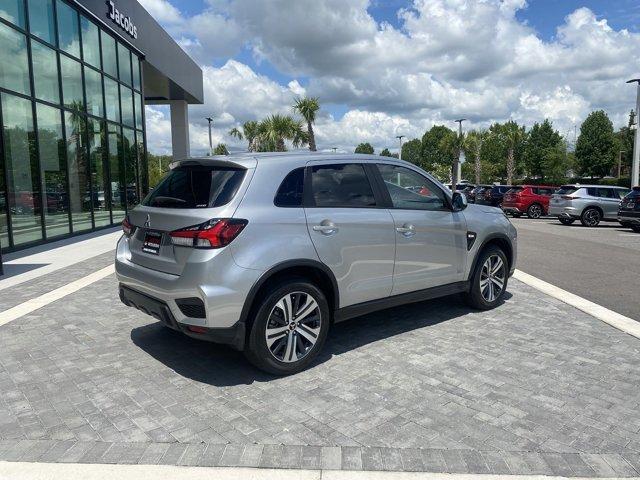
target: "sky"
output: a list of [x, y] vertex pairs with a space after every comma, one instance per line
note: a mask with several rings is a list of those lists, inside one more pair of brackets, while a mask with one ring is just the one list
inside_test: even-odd
[[[464, 129], [480, 129], [512, 119], [530, 127], [548, 117], [569, 143], [590, 111], [604, 108], [617, 128], [626, 124], [635, 102], [635, 88], [624, 81], [640, 76], [640, 2], [626, 0], [181, 0], [139, 0], [149, 12], [203, 69], [205, 103], [189, 106], [191, 153], [202, 154], [208, 150], [207, 116], [213, 117], [213, 144], [225, 143], [231, 151], [247, 149], [246, 143], [230, 137], [227, 132], [248, 120], [259, 120], [272, 113], [293, 114], [291, 106], [296, 96], [317, 96], [322, 104], [315, 127], [318, 149], [352, 151], [359, 142], [370, 142], [377, 151], [387, 147], [397, 151], [396, 135], [419, 139], [429, 127], [439, 124], [455, 127], [454, 119], [467, 118]], [[153, 153], [171, 153], [170, 117], [167, 106], [147, 105], [148, 148]]]

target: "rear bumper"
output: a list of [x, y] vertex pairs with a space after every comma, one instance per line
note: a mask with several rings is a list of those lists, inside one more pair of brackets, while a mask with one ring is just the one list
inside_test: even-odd
[[245, 337], [245, 325], [241, 322], [237, 322], [234, 326], [227, 328], [210, 328], [178, 323], [169, 307], [164, 301], [142, 293], [123, 285], [119, 284], [119, 295], [122, 302], [126, 305], [137, 309], [159, 320], [168, 327], [181, 332], [191, 337], [216, 343], [227, 344], [239, 350], [244, 349]]
[[619, 211], [617, 218], [620, 223], [632, 225], [640, 224], [640, 211]]
[[580, 216], [580, 212], [574, 207], [558, 207], [550, 206], [548, 210], [548, 215], [553, 216], [568, 218], [577, 218]]

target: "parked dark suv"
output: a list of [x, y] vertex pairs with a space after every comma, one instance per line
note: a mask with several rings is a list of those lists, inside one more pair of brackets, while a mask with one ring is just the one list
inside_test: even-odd
[[495, 185], [490, 188], [485, 189], [480, 195], [476, 195], [475, 203], [483, 205], [487, 205], [497, 207], [502, 207], [503, 199], [506, 192], [512, 188], [512, 186], [502, 185]]
[[622, 226], [631, 228], [635, 232], [640, 233], [640, 186], [636, 186], [622, 199], [618, 213], [618, 220]]
[[492, 188], [492, 185], [477, 185], [477, 186], [467, 193], [467, 198], [469, 203], [476, 203], [476, 199], [478, 195], [482, 195], [483, 192], [488, 188]]

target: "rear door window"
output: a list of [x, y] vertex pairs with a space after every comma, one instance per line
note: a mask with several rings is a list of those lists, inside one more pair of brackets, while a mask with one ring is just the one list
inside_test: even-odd
[[220, 207], [230, 202], [238, 191], [246, 172], [244, 169], [200, 166], [184, 166], [173, 169], [149, 195], [141, 203], [146, 206], [166, 208], [187, 209]]
[[319, 165], [311, 167], [311, 181], [313, 201], [316, 207], [349, 207], [354, 208], [375, 207], [376, 203], [372, 187], [362, 164], [348, 164]]

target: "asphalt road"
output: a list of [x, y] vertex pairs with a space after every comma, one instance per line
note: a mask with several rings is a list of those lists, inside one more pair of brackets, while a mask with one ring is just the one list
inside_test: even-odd
[[511, 220], [518, 230], [518, 269], [617, 312], [640, 321], [640, 235], [622, 227], [616, 223], [603, 223], [598, 228], [585, 228], [578, 222], [571, 226], [565, 226], [551, 218], [535, 220], [521, 218]]

